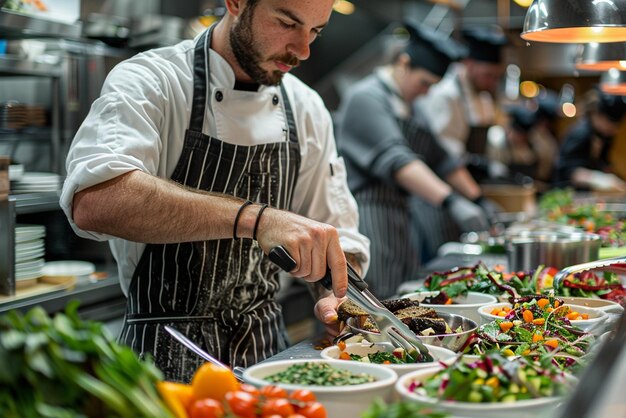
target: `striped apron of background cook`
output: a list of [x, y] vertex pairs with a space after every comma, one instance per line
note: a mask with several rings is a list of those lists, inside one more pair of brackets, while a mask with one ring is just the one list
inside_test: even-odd
[[[279, 287], [277, 268], [264, 254], [257, 242], [249, 239], [224, 239], [210, 241], [147, 245], [135, 271], [129, 288], [126, 316], [120, 339], [142, 356], [149, 353], [168, 381], [189, 382], [194, 372], [204, 361], [172, 338], [162, 327], [170, 324], [227, 365], [247, 367], [287, 348], [281, 309], [274, 299]], [[226, 194], [283, 209], [290, 207], [300, 165], [300, 151], [294, 119], [286, 92], [281, 84], [282, 105], [287, 120], [286, 139], [277, 138], [277, 142], [253, 146], [240, 146], [226, 143], [202, 133], [202, 129], [210, 83], [209, 52], [212, 28], [197, 41], [194, 54], [194, 94], [189, 128], [185, 134], [183, 151], [171, 179], [194, 189]], [[275, 106], [281, 103], [275, 95], [271, 100]]]

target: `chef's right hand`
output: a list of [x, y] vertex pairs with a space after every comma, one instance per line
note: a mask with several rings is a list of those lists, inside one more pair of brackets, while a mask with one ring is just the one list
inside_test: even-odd
[[337, 297], [345, 296], [347, 289], [347, 265], [344, 253], [340, 245], [338, 232], [333, 226], [312, 220], [290, 212], [272, 208], [264, 211], [259, 223], [257, 234], [257, 241], [267, 255], [272, 248], [282, 245], [296, 263], [295, 269], [289, 272], [292, 276], [301, 278], [308, 282], [316, 282], [325, 276], [327, 267], [331, 269], [333, 294]]
[[450, 215], [462, 232], [481, 231], [485, 231], [489, 229], [489, 221], [483, 209], [467, 199], [453, 192], [445, 198], [442, 204], [442, 206]]

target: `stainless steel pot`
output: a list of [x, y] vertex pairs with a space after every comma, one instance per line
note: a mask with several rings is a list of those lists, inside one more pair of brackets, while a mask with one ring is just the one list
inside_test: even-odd
[[552, 266], [560, 269], [572, 265], [590, 261], [594, 261], [598, 259], [601, 242], [601, 237], [595, 234], [580, 232], [536, 231], [528, 231], [506, 236], [505, 241], [505, 247], [508, 258], [509, 271], [527, 271], [535, 269], [540, 265]]

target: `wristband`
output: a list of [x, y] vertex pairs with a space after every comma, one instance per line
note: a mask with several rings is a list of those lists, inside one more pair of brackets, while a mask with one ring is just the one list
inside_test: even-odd
[[258, 227], [260, 222], [261, 216], [263, 212], [268, 206], [268, 204], [263, 204], [258, 212], [256, 220], [253, 231], [253, 240], [256, 240], [257, 232]]
[[252, 202], [248, 200], [242, 204], [239, 209], [236, 215], [234, 223], [233, 232], [233, 238], [234, 240], [238, 240], [237, 233], [237, 228], [239, 220], [244, 208], [247, 206], [252, 204], [254, 202]]

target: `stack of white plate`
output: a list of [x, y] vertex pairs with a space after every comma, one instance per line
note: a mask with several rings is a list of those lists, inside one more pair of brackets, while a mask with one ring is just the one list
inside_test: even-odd
[[15, 276], [17, 285], [36, 282], [37, 278], [42, 277], [42, 270], [44, 266], [45, 244], [44, 239], [46, 231], [44, 225], [17, 225], [15, 229]]
[[28, 193], [51, 192], [58, 191], [61, 187], [62, 183], [61, 178], [58, 174], [43, 172], [24, 172], [19, 180], [11, 182], [11, 191], [14, 193]]

